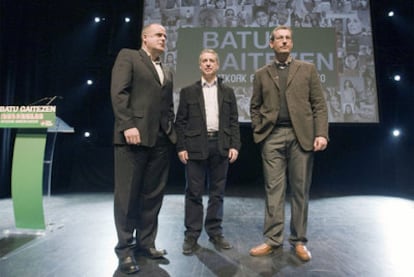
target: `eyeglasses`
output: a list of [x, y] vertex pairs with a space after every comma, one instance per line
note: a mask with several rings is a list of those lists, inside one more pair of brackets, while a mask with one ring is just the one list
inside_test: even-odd
[[289, 36], [278, 36], [273, 39], [280, 41], [281, 40], [289, 40], [293, 39]]

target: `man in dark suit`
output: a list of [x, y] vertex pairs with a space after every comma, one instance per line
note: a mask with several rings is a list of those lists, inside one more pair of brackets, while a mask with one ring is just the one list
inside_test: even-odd
[[162, 67], [159, 56], [164, 52], [166, 39], [166, 32], [164, 27], [158, 24], [150, 24], [142, 29], [142, 45], [141, 50], [123, 49], [119, 52], [112, 70], [111, 95], [112, 103], [115, 119], [114, 134], [115, 180], [114, 203], [114, 214], [118, 240], [115, 251], [119, 259], [119, 269], [125, 273], [133, 273], [139, 270], [134, 254], [138, 252], [153, 258], [159, 258], [166, 254], [166, 250], [156, 250], [155, 244], [158, 222], [158, 215], [162, 204], [164, 188], [167, 181], [172, 144], [177, 140], [173, 126], [174, 116], [172, 96], [173, 81], [171, 72]]
[[306, 233], [307, 225], [309, 190], [311, 183], [314, 152], [323, 150], [327, 147], [328, 139], [328, 117], [326, 104], [317, 71], [313, 64], [295, 59], [290, 55], [293, 45], [291, 28], [280, 26], [272, 31], [269, 44], [275, 53], [275, 61], [257, 70], [254, 76], [253, 91], [250, 108], [254, 141], [260, 144], [263, 166], [266, 195], [266, 204], [264, 230], [265, 242], [251, 249], [249, 253], [253, 256], [262, 256], [270, 254], [276, 249], [281, 247], [283, 243], [284, 217], [284, 209], [286, 185], [290, 184], [291, 194], [291, 220], [289, 241], [298, 257], [303, 261], [311, 260], [311, 254], [306, 245], [307, 240]]
[[183, 254], [192, 254], [198, 247], [197, 241], [203, 228], [203, 207], [202, 198], [206, 184], [206, 176], [209, 193], [209, 200], [204, 225], [211, 242], [219, 249], [231, 249], [231, 244], [225, 240], [222, 232], [223, 210], [223, 201], [229, 164], [236, 161], [241, 144], [236, 99], [232, 88], [225, 85], [216, 75], [219, 68], [219, 58], [216, 52], [210, 49], [204, 49], [199, 56], [199, 65], [202, 75], [201, 80], [181, 90], [176, 122], [178, 156], [181, 162], [186, 165], [185, 218], [185, 238], [183, 246]]

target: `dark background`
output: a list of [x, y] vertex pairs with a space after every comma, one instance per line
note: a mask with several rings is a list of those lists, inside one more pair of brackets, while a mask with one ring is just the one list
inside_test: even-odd
[[[121, 47], [139, 48], [143, 1], [137, 0], [103, 0], [73, 1], [49, 0], [37, 1], [1, 0], [0, 13], [0, 105], [27, 105], [43, 97], [58, 95], [64, 98], [55, 102], [58, 110], [57, 115], [75, 128], [75, 134], [59, 134], [56, 144], [52, 180], [52, 193], [74, 192], [113, 191], [112, 127], [113, 123], [109, 89], [111, 69], [116, 55]], [[414, 23], [414, 0], [374, 0], [371, 4], [375, 59], [380, 112], [380, 124], [330, 124], [330, 143], [327, 151], [316, 155], [312, 192], [316, 194], [414, 194], [414, 69]], [[250, 186], [262, 186], [261, 163], [258, 148], [252, 141], [250, 125], [246, 124], [241, 127], [243, 147], [238, 161], [229, 169], [229, 186], [233, 191], [242, 190]], [[14, 130], [0, 128], [0, 197], [10, 197], [10, 178]], [[174, 155], [172, 161], [170, 189], [182, 191], [185, 182], [183, 167]], [[393, 138], [390, 133], [395, 126], [403, 130], [400, 138]], [[92, 22], [95, 16], [105, 17], [104, 21], [99, 24]], [[403, 80], [395, 83], [393, 75], [399, 73]], [[91, 138], [84, 138], [82, 133], [87, 130], [92, 132]], [[390, 8], [397, 14], [392, 18], [386, 17]], [[130, 24], [123, 23], [124, 16], [130, 16], [132, 20]], [[88, 87], [85, 81], [90, 78], [96, 83]]]

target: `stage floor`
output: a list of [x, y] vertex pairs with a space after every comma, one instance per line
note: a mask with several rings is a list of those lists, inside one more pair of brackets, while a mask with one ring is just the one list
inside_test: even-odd
[[[181, 252], [184, 232], [183, 221], [184, 198], [182, 194], [166, 194], [159, 219], [159, 232], [157, 238], [157, 247], [167, 249], [168, 254], [164, 260], [154, 260], [138, 257], [141, 271], [134, 276], [166, 276], [183, 277], [206, 276], [238, 277], [243, 276], [352, 276], [393, 277], [414, 276], [412, 261], [414, 245], [414, 201], [410, 198], [377, 195], [339, 196], [312, 198], [310, 205], [308, 231], [308, 248], [312, 251], [313, 259], [307, 263], [300, 262], [292, 253], [286, 240], [283, 250], [270, 256], [257, 258], [248, 255], [249, 249], [262, 241], [262, 234], [264, 203], [262, 195], [239, 191], [238, 193], [227, 193], [225, 200], [224, 233], [226, 237], [234, 246], [232, 250], [220, 251], [215, 249], [204, 232], [199, 241], [201, 249], [192, 256], [184, 256]], [[113, 276], [123, 276], [117, 269], [117, 259], [112, 249], [117, 241], [113, 221], [113, 195], [109, 193], [58, 194], [43, 200], [47, 225], [47, 229], [39, 234], [29, 233], [18, 234], [14, 226], [12, 203], [10, 199], [0, 200], [0, 276], [36, 277], [57, 276], [65, 277], [84, 276], [98, 277]], [[286, 218], [289, 223], [289, 204], [286, 208]], [[285, 225], [285, 238], [289, 235], [288, 230], [289, 224]]]

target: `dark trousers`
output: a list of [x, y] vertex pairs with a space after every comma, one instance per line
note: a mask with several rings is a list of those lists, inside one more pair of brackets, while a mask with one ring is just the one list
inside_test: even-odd
[[292, 128], [286, 127], [276, 127], [266, 140], [262, 144], [262, 156], [266, 196], [266, 205], [264, 231], [265, 241], [268, 245], [275, 246], [283, 244], [283, 235], [285, 215], [284, 204], [285, 206], [286, 185], [289, 184], [291, 195], [291, 212], [290, 233], [289, 242], [293, 245], [299, 242], [307, 242], [306, 236], [309, 196], [309, 192], [311, 183], [313, 163], [313, 152], [309, 152], [303, 151], [299, 144]]
[[122, 145], [116, 145], [114, 150], [115, 158], [114, 216], [118, 239], [118, 243], [114, 249], [119, 258], [132, 255], [134, 248], [146, 248], [155, 247], [155, 241], [158, 225], [158, 216], [162, 203], [165, 187], [167, 182], [171, 151], [171, 145], [166, 137], [161, 137], [157, 142], [157, 146], [151, 147]]
[[185, 226], [186, 228], [185, 235], [199, 238], [203, 225], [204, 211], [202, 197], [207, 185], [208, 193], [208, 206], [204, 224], [206, 232], [209, 236], [222, 235], [223, 208], [223, 204], [225, 188], [227, 177], [228, 165], [229, 167], [228, 157], [221, 156], [218, 150], [217, 139], [209, 139], [209, 157], [205, 160], [188, 160], [186, 167], [186, 175], [187, 181], [185, 195]]

